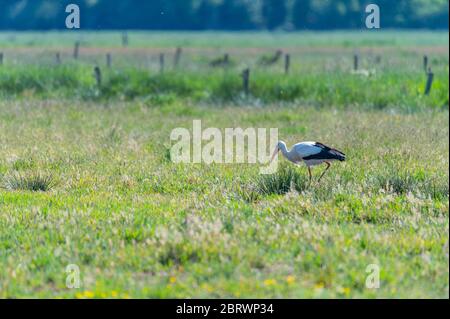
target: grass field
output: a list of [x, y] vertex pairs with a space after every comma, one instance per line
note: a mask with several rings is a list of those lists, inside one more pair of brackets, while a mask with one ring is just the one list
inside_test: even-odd
[[[403, 33], [391, 31], [381, 35], [345, 33], [307, 33], [296, 44], [292, 42], [303, 34], [188, 34], [182, 39], [172, 34], [130, 33], [130, 48], [120, 48], [120, 34], [83, 34], [85, 42], [78, 62], [70, 57], [73, 39], [62, 34], [0, 33], [0, 44], [6, 56], [0, 72], [0, 298], [132, 298], [243, 297], [274, 298], [449, 298], [449, 190], [448, 33]], [[317, 140], [345, 151], [348, 161], [334, 165], [321, 184], [307, 185], [307, 170], [282, 160], [277, 174], [260, 176], [257, 164], [174, 164], [169, 157], [171, 131], [178, 127], [192, 128], [192, 121], [200, 119], [205, 127], [279, 128], [279, 136], [290, 146], [298, 141]], [[255, 60], [281, 47], [292, 54], [292, 67], [289, 76], [283, 75], [283, 62], [267, 68], [258, 67]], [[428, 54], [435, 79], [430, 97], [423, 94], [426, 77], [422, 66], [422, 55]], [[210, 68], [207, 61], [228, 51], [234, 63], [228, 70]], [[68, 289], [66, 266], [78, 265], [82, 281], [80, 289]], [[380, 268], [380, 288], [366, 288], [367, 266], [375, 264]], [[243, 94], [239, 73], [248, 66], [252, 71], [249, 97]], [[371, 71], [369, 76], [351, 73], [354, 52], [360, 53], [360, 67]], [[173, 50], [183, 44], [183, 60], [178, 70], [171, 65]], [[98, 87], [91, 73], [94, 65], [102, 67], [103, 81]], [[166, 52], [166, 72], [159, 73], [158, 53]], [[104, 55], [109, 51], [115, 56], [112, 70], [105, 67]], [[63, 65], [54, 64], [54, 52], [62, 52]], [[321, 172], [322, 167], [314, 169], [315, 176]]]
[[[216, 48], [272, 48], [276, 47], [303, 48], [307, 46], [320, 47], [344, 47], [357, 48], [366, 46], [389, 47], [404, 47], [415, 46], [424, 47], [448, 45], [449, 39], [446, 31], [431, 31], [419, 30], [414, 32], [397, 30], [369, 32], [362, 30], [361, 31], [309, 32], [274, 33], [254, 32], [160, 32], [137, 31], [130, 32], [129, 46], [137, 48], [171, 48], [178, 46], [209, 49]], [[19, 47], [36, 48], [51, 48], [72, 47], [74, 42], [79, 40], [91, 47], [104, 47], [108, 48], [115, 47], [121, 44], [121, 33], [112, 31], [88, 32], [55, 32], [46, 33], [32, 32], [21, 33], [13, 32], [1, 32], [0, 37], [0, 45], [4, 48], [15, 48]]]

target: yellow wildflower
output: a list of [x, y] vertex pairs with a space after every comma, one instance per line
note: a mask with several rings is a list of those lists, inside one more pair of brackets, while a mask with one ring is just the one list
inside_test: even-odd
[[274, 279], [267, 279], [264, 281], [264, 285], [267, 286], [272, 286], [277, 284], [277, 281]]
[[324, 283], [320, 282], [321, 283], [316, 283], [314, 286], [314, 287], [316, 290], [320, 290], [324, 288], [325, 284], [324, 286]]
[[293, 284], [295, 281], [295, 277], [291, 275], [286, 277], [286, 282], [289, 284]]
[[205, 282], [202, 286], [203, 289], [210, 293], [214, 290], [207, 284]]
[[347, 287], [343, 287], [345, 288], [341, 288], [340, 287], [339, 292], [347, 296], [349, 296], [351, 291], [351, 289]]
[[76, 293], [75, 296], [77, 299], [81, 299], [84, 298], [84, 294], [82, 293]]
[[95, 295], [94, 292], [90, 291], [85, 291], [84, 293], [84, 297], [89, 298], [94, 298]]

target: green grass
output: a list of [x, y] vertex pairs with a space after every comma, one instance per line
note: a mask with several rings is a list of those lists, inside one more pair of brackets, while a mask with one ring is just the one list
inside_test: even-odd
[[[228, 48], [263, 47], [267, 48], [282, 47], [320, 46], [343, 47], [378, 46], [386, 47], [393, 46], [421, 46], [448, 45], [448, 31], [424, 31], [378, 30], [376, 31], [363, 29], [359, 31], [311, 32], [280, 32], [276, 33], [258, 32], [163, 32], [134, 31], [129, 32], [129, 46], [134, 47], [173, 48], [175, 46], [205, 48]], [[121, 38], [122, 32], [77, 32], [70, 31], [66, 32], [0, 32], [0, 46], [5, 48], [12, 47], [40, 47], [44, 46], [48, 48], [67, 47], [72, 47], [75, 41], [81, 40], [84, 44], [90, 47], [121, 47]]]
[[[342, 33], [306, 33], [295, 42], [299, 34], [189, 34], [181, 66], [175, 71], [169, 63], [164, 74], [158, 74], [157, 54], [163, 46], [168, 52], [182, 41], [179, 35], [159, 33], [131, 33], [131, 48], [123, 51], [115, 48], [116, 33], [62, 34], [0, 33], [0, 45], [5, 48], [5, 62], [0, 71], [0, 298], [234, 298], [449, 298], [449, 181], [448, 43], [441, 33], [379, 33], [362, 34]], [[316, 140], [344, 151], [348, 161], [334, 164], [319, 185], [317, 181], [324, 167], [313, 168], [314, 180], [309, 186], [307, 170], [282, 160], [275, 175], [260, 176], [258, 164], [174, 164], [170, 159], [170, 132], [177, 127], [192, 129], [192, 121], [202, 119], [202, 128], [279, 128], [279, 137], [290, 146], [299, 141]], [[284, 77], [282, 64], [259, 69], [254, 61], [284, 45], [292, 48], [292, 71]], [[361, 49], [361, 69], [376, 69], [375, 76], [365, 77], [351, 74], [353, 48], [365, 44], [370, 48]], [[436, 77], [430, 97], [423, 96], [425, 77], [421, 62], [426, 52]], [[208, 68], [208, 62], [229, 50], [235, 65], [227, 71]], [[380, 289], [366, 289], [367, 267], [372, 264], [380, 266]], [[70, 59], [72, 39], [82, 35], [93, 51], [84, 48], [78, 62]], [[81, 288], [68, 289], [66, 266], [77, 265], [81, 272]], [[239, 74], [247, 65], [252, 68], [250, 96], [243, 96]], [[94, 65], [102, 66], [104, 84], [97, 88], [92, 73]], [[104, 68], [104, 53], [113, 50], [114, 70]], [[56, 48], [62, 52], [63, 65], [55, 66], [53, 59]], [[374, 63], [377, 53], [382, 55], [381, 64]]]
[[[153, 107], [141, 102], [112, 103], [107, 105], [66, 101], [34, 101], [17, 103], [5, 101], [0, 104], [1, 133], [0, 172], [4, 179], [13, 174], [47, 171], [58, 177], [58, 183], [48, 192], [0, 190], [0, 263], [3, 270], [0, 275], [1, 297], [112, 297], [116, 296], [149, 297], [448, 297], [448, 113], [443, 111], [393, 115], [383, 111], [319, 110], [310, 107], [222, 108], [179, 104]], [[335, 164], [320, 185], [304, 186], [307, 176], [306, 168], [295, 168], [284, 161], [277, 175], [261, 177], [253, 165], [203, 165], [173, 164], [167, 158], [170, 130], [175, 127], [191, 127], [193, 119], [203, 119], [204, 126], [233, 127], [280, 127], [280, 136], [290, 144], [299, 140], [318, 139], [346, 151], [349, 161]], [[65, 287], [65, 266], [76, 263], [81, 269], [83, 284], [82, 289], [72, 290]], [[381, 267], [381, 287], [377, 290], [365, 289], [366, 267], [373, 262]], [[314, 125], [316, 117], [321, 117], [321, 126]], [[316, 180], [321, 169], [314, 170]]]
[[[143, 100], [153, 105], [170, 104], [180, 99], [196, 103], [220, 105], [227, 104], [245, 105], [296, 104], [325, 107], [401, 110], [414, 111], [428, 108], [439, 109], [448, 109], [448, 81], [449, 75], [448, 40], [443, 32], [401, 32], [389, 31], [380, 33], [362, 32], [336, 32], [287, 34], [237, 34], [229, 33], [217, 34], [231, 40], [235, 45], [215, 47], [213, 42], [206, 47], [196, 42], [217, 39], [210, 33], [188, 33], [186, 37], [194, 42], [186, 42], [179, 67], [175, 68], [173, 64], [177, 35], [169, 33], [135, 33], [136, 38], [154, 37], [168, 42], [163, 46], [150, 40], [151, 47], [144, 45], [123, 49], [110, 40], [115, 33], [39, 33], [0, 33], [0, 41], [15, 43], [11, 38], [41, 38], [41, 47], [23, 46], [6, 46], [4, 62], [0, 74], [0, 97], [7, 99], [57, 98], [102, 102], [121, 100]], [[291, 56], [291, 69], [289, 75], [284, 74], [283, 59], [271, 67], [264, 67], [256, 63], [260, 58], [272, 54], [280, 47]], [[90, 41], [83, 43], [78, 61], [73, 60], [71, 46], [65, 46], [67, 40], [74, 36], [86, 36]], [[429, 55], [429, 64], [435, 75], [430, 96], [424, 96], [426, 77], [423, 67], [423, 55]], [[211, 61], [227, 52], [234, 65], [226, 69], [208, 67]], [[250, 96], [244, 97], [241, 75], [243, 68], [251, 68], [250, 83]], [[370, 76], [352, 73], [354, 53], [360, 56], [360, 69], [370, 72]], [[94, 65], [102, 69], [102, 85], [98, 88], [93, 75]], [[160, 52], [166, 55], [164, 73], [160, 74], [159, 57]], [[112, 54], [113, 67], [109, 69], [106, 65], [106, 53]], [[55, 52], [60, 52], [63, 65], [55, 65]], [[336, 43], [345, 39], [354, 46], [350, 47]], [[385, 39], [390, 45], [380, 45], [375, 39]], [[50, 43], [57, 40], [61, 46], [53, 47]], [[282, 46], [287, 39], [292, 46]], [[317, 45], [311, 45], [309, 41], [317, 41]], [[109, 46], [102, 47], [103, 40]], [[242, 40], [246, 45], [239, 45]]]
[[[83, 64], [69, 64], [65, 66], [4, 66], [0, 75], [0, 96], [7, 98], [35, 97], [48, 98], [69, 98], [94, 101], [129, 100], [143, 99], [153, 104], [167, 104], [179, 99], [217, 104], [232, 103], [239, 105], [247, 104], [298, 103], [323, 107], [337, 107], [414, 110], [428, 108], [439, 109], [443, 108], [448, 109], [449, 94], [448, 89], [448, 60], [435, 65], [435, 78], [430, 96], [424, 96], [426, 77], [420, 68], [402, 71], [385, 68], [369, 77], [353, 74], [340, 65], [335, 66], [342, 69], [331, 72], [325, 70], [300, 73], [294, 72], [287, 76], [269, 69], [256, 69], [251, 75], [250, 94], [247, 98], [243, 93], [242, 80], [239, 75], [239, 69], [221, 70], [172, 71], [163, 74], [130, 68], [110, 70], [104, 68], [102, 85], [98, 87], [93, 76], [93, 67]], [[421, 61], [418, 56], [415, 61]]]

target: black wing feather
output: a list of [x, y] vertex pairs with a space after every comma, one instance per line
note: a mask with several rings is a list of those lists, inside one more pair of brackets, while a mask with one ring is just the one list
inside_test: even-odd
[[334, 160], [345, 161], [346, 157], [346, 155], [342, 152], [338, 150], [329, 147], [321, 143], [315, 142], [315, 146], [319, 147], [322, 149], [319, 153], [305, 157], [303, 160], [315, 160], [313, 159], [320, 160]]

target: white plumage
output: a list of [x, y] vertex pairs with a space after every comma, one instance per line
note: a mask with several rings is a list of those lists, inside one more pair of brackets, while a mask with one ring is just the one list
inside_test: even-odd
[[291, 150], [288, 150], [285, 142], [279, 141], [273, 155], [272, 160], [273, 160], [280, 150], [284, 157], [295, 164], [305, 163], [308, 168], [310, 183], [312, 179], [311, 167], [325, 163], [327, 167], [320, 177], [318, 181], [320, 181], [326, 172], [331, 167], [331, 162], [336, 160], [341, 161], [345, 161], [346, 157], [344, 153], [318, 142], [302, 142], [294, 145]]

